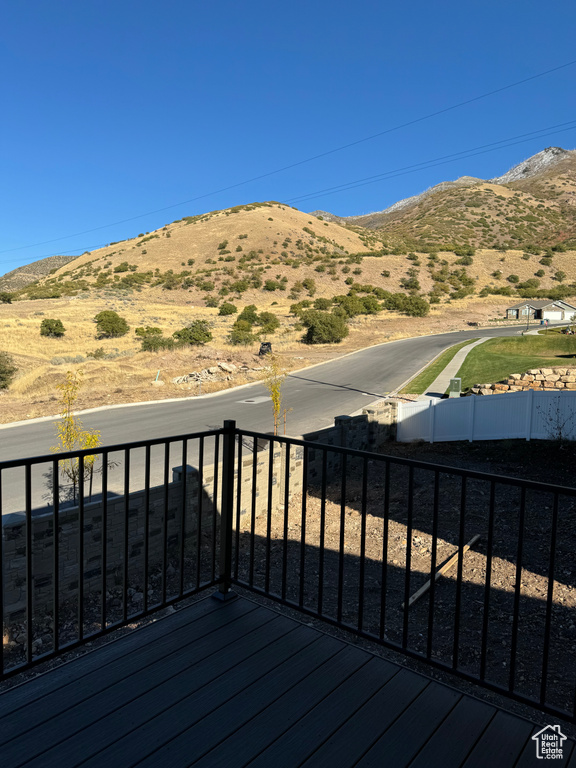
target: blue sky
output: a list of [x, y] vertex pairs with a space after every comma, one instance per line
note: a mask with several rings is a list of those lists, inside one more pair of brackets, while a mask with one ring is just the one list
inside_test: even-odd
[[545, 5], [534, 0], [486, 0], [482, 4], [421, 0], [392, 4], [372, 0], [286, 3], [179, 0], [82, 0], [33, 0], [4, 6], [0, 42], [0, 176], [3, 184], [0, 211], [0, 274], [46, 255], [82, 251], [151, 230], [183, 216], [258, 200], [283, 200], [304, 210], [325, 209], [344, 216], [379, 210], [440, 181], [466, 175], [491, 178], [547, 146], [576, 147], [576, 129], [570, 130], [332, 194], [321, 194], [301, 200], [303, 195], [575, 120], [576, 64], [508, 90], [250, 183], [241, 183], [446, 108], [576, 59], [572, 36], [576, 25], [576, 6], [563, 0], [551, 0]]

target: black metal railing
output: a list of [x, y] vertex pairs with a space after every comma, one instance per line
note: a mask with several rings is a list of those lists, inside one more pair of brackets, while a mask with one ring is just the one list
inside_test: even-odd
[[[228, 472], [237, 476], [234, 548], [225, 579], [321, 619], [541, 709], [575, 720], [576, 662], [575, 594], [576, 490], [283, 437], [237, 429], [238, 446], [253, 445], [248, 455], [240, 448]], [[251, 504], [245, 503], [242, 494], [250, 490]], [[243, 476], [252, 476], [252, 483], [244, 488]], [[437, 572], [446, 565], [445, 575], [437, 580]], [[267, 451], [255, 449], [266, 440]]]
[[[212, 586], [226, 600], [236, 584], [457, 675], [574, 721], [576, 681], [576, 631], [574, 615], [576, 567], [576, 490], [240, 429], [230, 420], [220, 430], [0, 464], [0, 510], [4, 515], [0, 592], [4, 632], [1, 673], [6, 676]], [[76, 484], [63, 483], [62, 467], [65, 460], [78, 460]], [[99, 456], [98, 474], [86, 483], [93, 455]]]
[[1, 679], [116, 628], [133, 622], [218, 583], [216, 554], [219, 550], [220, 520], [215, 502], [222, 465], [219, 429], [200, 433], [0, 463], [0, 511], [3, 535], [0, 550], [0, 615], [3, 619], [3, 643], [0, 657]]

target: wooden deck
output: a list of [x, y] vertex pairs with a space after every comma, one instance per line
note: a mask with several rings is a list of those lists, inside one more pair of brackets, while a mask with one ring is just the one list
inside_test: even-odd
[[[451, 767], [505, 768], [541, 765], [530, 736], [541, 728], [489, 705], [240, 597], [224, 603], [209, 598], [0, 695], [0, 757], [6, 768], [71, 768], [78, 766], [105, 768], [201, 766], [235, 768], [246, 765], [270, 768], [305, 766], [418, 768]], [[576, 765], [572, 742], [565, 742], [564, 759], [554, 761], [564, 766]]]

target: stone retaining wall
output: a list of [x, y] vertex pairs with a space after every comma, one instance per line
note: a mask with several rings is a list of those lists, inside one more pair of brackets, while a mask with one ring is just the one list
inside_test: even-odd
[[511, 374], [509, 378], [493, 384], [477, 384], [470, 389], [470, 394], [479, 395], [487, 395], [521, 391], [529, 389], [536, 390], [576, 390], [576, 367], [558, 367], [556, 368], [548, 368], [532, 369], [522, 374]]

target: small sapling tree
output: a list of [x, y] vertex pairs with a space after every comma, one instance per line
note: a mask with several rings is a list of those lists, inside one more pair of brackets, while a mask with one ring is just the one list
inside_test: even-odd
[[270, 395], [273, 410], [274, 430], [274, 435], [278, 435], [278, 430], [282, 404], [282, 387], [287, 375], [287, 371], [283, 369], [277, 357], [272, 354], [268, 354], [266, 359], [267, 365], [263, 377], [263, 382]]
[[[61, 392], [61, 419], [56, 425], [58, 444], [50, 449], [55, 453], [94, 449], [101, 445], [100, 431], [84, 429], [81, 421], [73, 412], [82, 381], [82, 372], [76, 372], [68, 371], [64, 381], [56, 387]], [[95, 455], [84, 456], [83, 463], [77, 458], [59, 460], [58, 465], [60, 475], [69, 484], [62, 488], [66, 500], [77, 501], [79, 486], [80, 481], [89, 480], [89, 499], [92, 495], [93, 478], [95, 471], [95, 464], [99, 457]]]

